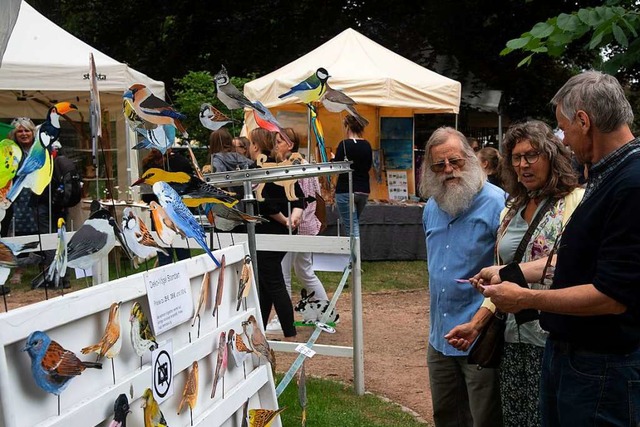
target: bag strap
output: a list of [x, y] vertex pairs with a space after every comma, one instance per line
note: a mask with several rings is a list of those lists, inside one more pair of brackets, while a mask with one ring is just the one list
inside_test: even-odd
[[520, 263], [524, 255], [524, 252], [530, 240], [533, 233], [539, 224], [543, 217], [551, 208], [557, 200], [556, 198], [548, 198], [538, 212], [531, 222], [526, 232], [521, 240], [512, 260], [511, 262]]

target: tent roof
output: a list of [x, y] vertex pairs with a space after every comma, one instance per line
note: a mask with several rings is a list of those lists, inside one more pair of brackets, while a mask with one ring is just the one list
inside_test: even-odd
[[301, 102], [293, 96], [280, 101], [277, 96], [314, 73], [320, 67], [326, 68], [331, 76], [328, 81], [332, 88], [341, 90], [359, 104], [387, 107], [412, 108], [417, 112], [438, 113], [459, 113], [461, 90], [460, 83], [429, 70], [387, 49], [352, 29], [347, 29], [322, 45], [296, 60], [273, 72], [246, 84], [244, 88], [245, 94], [249, 99], [259, 100], [268, 107], [274, 107]]
[[6, 49], [0, 69], [0, 90], [80, 91], [89, 91], [89, 80], [84, 77], [89, 72], [89, 54], [93, 53], [98, 74], [104, 76], [98, 83], [101, 92], [123, 92], [133, 83], [138, 82], [147, 85], [158, 97], [164, 97], [164, 83], [154, 80], [93, 48], [56, 25], [38, 12], [26, 2], [22, 2], [17, 20]]

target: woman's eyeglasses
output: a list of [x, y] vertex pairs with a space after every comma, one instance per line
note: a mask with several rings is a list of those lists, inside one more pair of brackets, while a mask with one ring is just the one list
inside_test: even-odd
[[511, 155], [511, 162], [512, 166], [517, 167], [521, 166], [521, 161], [524, 157], [526, 163], [530, 165], [535, 163], [539, 160], [541, 152], [536, 151], [533, 151], [522, 154]]
[[464, 167], [466, 160], [463, 158], [452, 158], [454, 159], [449, 159], [431, 164], [430, 167], [431, 170], [436, 173], [443, 172], [445, 169], [448, 163], [452, 168], [457, 169]]

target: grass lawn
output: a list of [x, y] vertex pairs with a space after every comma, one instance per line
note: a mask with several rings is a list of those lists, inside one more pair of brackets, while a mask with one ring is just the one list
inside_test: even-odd
[[[424, 427], [425, 424], [418, 422], [409, 414], [405, 412], [397, 405], [385, 401], [373, 395], [367, 394], [363, 396], [356, 396], [351, 387], [337, 382], [314, 378], [307, 378], [307, 424], [316, 427], [349, 427], [353, 426], [382, 427], [400, 426], [405, 427]], [[279, 397], [280, 407], [288, 407], [281, 415], [282, 426], [301, 426], [301, 409], [298, 398], [298, 390], [294, 380]], [[281, 380], [282, 375], [277, 375], [276, 384]]]

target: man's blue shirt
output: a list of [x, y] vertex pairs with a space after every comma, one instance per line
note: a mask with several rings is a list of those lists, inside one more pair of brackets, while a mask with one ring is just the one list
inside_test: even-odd
[[484, 297], [470, 285], [465, 283], [457, 283], [455, 279], [471, 277], [487, 266], [493, 265], [495, 244], [500, 212], [505, 207], [505, 192], [498, 187], [486, 182], [481, 190], [474, 198], [469, 208], [457, 217], [452, 217], [438, 207], [432, 198], [426, 203], [423, 213], [423, 225], [426, 237], [427, 256], [429, 276], [430, 304], [430, 328], [429, 343], [438, 351], [447, 356], [462, 356], [468, 353], [457, 350], [448, 344], [444, 337], [453, 327], [469, 321], [477, 311]]

